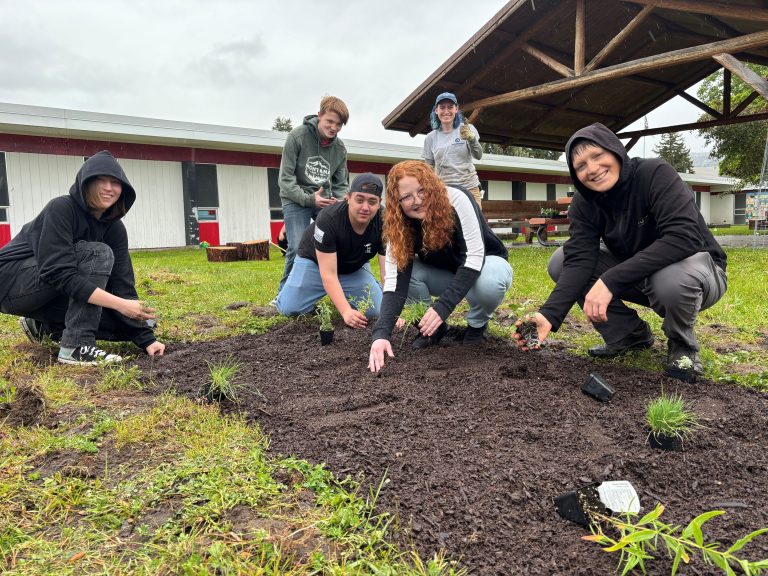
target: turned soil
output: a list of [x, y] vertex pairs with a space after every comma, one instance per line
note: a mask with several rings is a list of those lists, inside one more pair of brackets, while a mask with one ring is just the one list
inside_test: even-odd
[[[378, 376], [367, 372], [369, 333], [337, 327], [332, 345], [321, 347], [316, 326], [298, 321], [281, 325], [268, 334], [170, 347], [165, 357], [151, 365], [147, 357], [138, 360], [147, 375], [151, 369], [159, 389], [170, 387], [189, 397], [198, 397], [209, 375], [206, 362], [232, 356], [243, 365], [236, 380], [242, 385], [240, 404], [222, 403], [222, 412], [243, 414], [270, 435], [272, 451], [323, 463], [339, 477], [349, 475], [362, 481], [365, 490], [387, 478], [377, 503], [378, 510], [399, 514], [399, 536], [429, 556], [441, 548], [475, 574], [582, 575], [611, 574], [618, 557], [602, 552], [596, 544], [580, 540], [588, 531], [557, 516], [552, 498], [593, 481], [628, 480], [635, 486], [645, 512], [662, 501], [666, 522], [682, 524], [708, 509], [727, 511], [704, 526], [705, 539], [729, 545], [752, 530], [768, 526], [766, 479], [768, 475], [768, 394], [706, 381], [686, 384], [659, 374], [576, 357], [555, 346], [531, 354], [518, 351], [511, 342], [493, 338], [483, 347], [464, 347], [451, 333], [437, 347], [414, 352], [409, 346], [413, 331], [402, 342], [398, 332], [393, 337], [395, 356]], [[645, 404], [663, 390], [682, 393], [705, 424], [679, 454], [652, 450], [646, 444]], [[580, 392], [580, 386], [591, 373], [597, 373], [617, 391], [610, 403], [602, 404]], [[768, 557], [768, 538], [763, 535], [745, 547], [741, 553], [752, 561]], [[671, 564], [661, 551], [659, 560], [649, 563], [649, 574], [668, 574]], [[697, 559], [682, 574], [719, 573]], [[660, 355], [664, 343], [656, 343]]]

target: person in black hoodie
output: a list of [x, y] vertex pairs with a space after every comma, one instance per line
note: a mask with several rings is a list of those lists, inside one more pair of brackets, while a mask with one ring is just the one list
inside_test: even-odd
[[[566, 159], [576, 192], [569, 209], [570, 238], [550, 259], [548, 270], [556, 285], [546, 302], [532, 318], [536, 322], [540, 341], [559, 328], [573, 304], [577, 301], [606, 344], [588, 349], [591, 356], [603, 358], [617, 356], [630, 350], [650, 347], [655, 339], [650, 328], [624, 300], [649, 307], [664, 319], [661, 327], [668, 339], [667, 367], [677, 367], [684, 356], [690, 360], [696, 373], [703, 373], [694, 327], [698, 313], [716, 303], [726, 291], [726, 255], [707, 227], [696, 205], [694, 195], [671, 166], [662, 159], [630, 158], [617, 136], [602, 124], [597, 123], [575, 132], [566, 145]], [[525, 348], [525, 341], [518, 336], [518, 345]]]
[[134, 203], [136, 194], [120, 165], [108, 151], [102, 151], [89, 158], [80, 169], [68, 195], [55, 198], [6, 245], [0, 251], [0, 312], [21, 316], [20, 323], [26, 335], [34, 342], [41, 342], [46, 335], [60, 342], [58, 362], [83, 365], [122, 361], [120, 356], [107, 353], [96, 346], [96, 339], [120, 341], [131, 340], [150, 355], [163, 355], [165, 345], [157, 341], [148, 321], [155, 319], [154, 311], [138, 299], [125, 226], [121, 220]]

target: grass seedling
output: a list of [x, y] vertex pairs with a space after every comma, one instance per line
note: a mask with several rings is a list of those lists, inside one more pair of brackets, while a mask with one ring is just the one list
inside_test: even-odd
[[106, 368], [102, 381], [95, 387], [99, 392], [103, 392], [111, 390], [123, 390], [130, 389], [141, 390], [145, 388], [141, 378], [141, 369], [137, 366], [127, 367], [124, 365], [117, 365]]
[[[656, 552], [660, 542], [673, 559], [671, 571], [671, 576], [676, 576], [681, 561], [687, 565], [693, 555], [700, 554], [705, 564], [716, 566], [729, 576], [737, 574], [732, 567], [739, 567], [744, 574], [756, 575], [768, 568], [768, 559], [753, 562], [742, 558], [738, 558], [734, 555], [755, 537], [768, 532], [768, 528], [761, 528], [738, 540], [728, 550], [720, 550], [717, 542], [705, 542], [702, 525], [712, 518], [724, 514], [724, 511], [710, 511], [697, 516], [682, 531], [680, 526], [667, 524], [658, 519], [664, 510], [664, 506], [659, 503], [654, 509], [636, 522], [632, 522], [636, 514], [628, 513], [624, 518], [612, 517], [599, 514], [591, 514], [592, 519], [596, 522], [592, 525], [592, 534], [581, 539], [601, 544], [606, 552], [621, 552], [617, 571], [621, 570], [622, 576], [637, 568], [645, 575], [645, 561], [655, 558], [650, 552]], [[604, 533], [601, 524], [608, 525], [619, 532], [619, 539], [613, 539]]]
[[234, 380], [242, 365], [239, 361], [238, 363], [231, 355], [222, 361], [218, 362], [207, 362], [210, 373], [210, 380], [206, 388], [206, 395], [209, 399], [218, 400], [224, 399], [234, 402], [238, 402], [239, 385]]
[[316, 306], [315, 313], [318, 319], [320, 326], [320, 331], [329, 332], [334, 330], [332, 322], [332, 310], [330, 304], [325, 300], [320, 300]]
[[405, 306], [402, 311], [400, 317], [404, 320], [405, 324], [401, 344], [402, 346], [409, 329], [412, 326], [417, 327], [420, 320], [431, 306], [431, 302], [417, 301]]
[[650, 434], [657, 436], [676, 436], [682, 441], [687, 440], [695, 429], [701, 427], [698, 415], [692, 411], [680, 394], [676, 393], [667, 395], [662, 391], [661, 395], [650, 402], [647, 407], [646, 419], [650, 429]]

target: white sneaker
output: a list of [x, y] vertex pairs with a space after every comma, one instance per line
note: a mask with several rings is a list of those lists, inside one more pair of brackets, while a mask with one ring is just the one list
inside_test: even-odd
[[58, 362], [74, 365], [98, 365], [108, 363], [117, 363], [122, 362], [123, 358], [119, 355], [109, 354], [105, 351], [100, 349], [96, 346], [91, 346], [85, 345], [76, 348], [68, 353], [64, 349], [60, 349], [58, 357]]

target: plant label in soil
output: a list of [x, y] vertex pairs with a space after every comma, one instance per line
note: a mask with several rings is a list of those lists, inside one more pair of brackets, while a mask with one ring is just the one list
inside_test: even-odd
[[615, 390], [606, 383], [602, 377], [594, 373], [590, 373], [588, 378], [581, 387], [582, 391], [602, 402], [608, 402], [615, 393]]
[[601, 502], [614, 513], [625, 513], [630, 512], [635, 513], [639, 513], [640, 509], [639, 497], [635, 489], [631, 483], [627, 481], [607, 481], [600, 484], [597, 489]]

